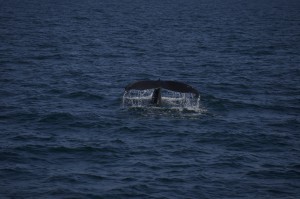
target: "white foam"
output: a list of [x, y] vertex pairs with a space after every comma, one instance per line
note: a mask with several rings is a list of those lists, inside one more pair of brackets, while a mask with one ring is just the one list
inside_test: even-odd
[[[191, 111], [199, 113], [204, 111], [204, 109], [200, 107], [200, 96], [196, 99], [193, 94], [187, 93], [182, 93], [164, 90], [162, 92], [162, 104], [159, 108], [162, 109], [167, 109], [181, 111]], [[154, 106], [151, 105], [151, 99], [153, 91], [153, 89], [148, 89], [150, 90], [145, 90], [141, 91], [137, 90], [132, 90], [128, 92], [125, 92], [123, 96], [123, 102], [122, 106], [131, 108], [140, 107], [157, 109], [158, 107]]]

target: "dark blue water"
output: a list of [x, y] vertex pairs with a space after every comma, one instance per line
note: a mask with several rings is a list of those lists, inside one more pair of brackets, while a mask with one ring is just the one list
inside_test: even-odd
[[[264, 0], [260, 1], [232, 0], [227, 1], [215, 0], [152, 0], [126, 0], [122, 1], [104, 0], [69, 1], [65, 0], [56, 1], [44, 0], [40, 1], [2, 0], [0, 6], [0, 198], [212, 198], [297, 198], [300, 194], [300, 45], [300, 2], [296, 0]], [[144, 108], [122, 108], [122, 97], [126, 84], [139, 80], [159, 78], [165, 80], [175, 80], [187, 83], [198, 89], [201, 94], [200, 107], [206, 111], [200, 112]]]

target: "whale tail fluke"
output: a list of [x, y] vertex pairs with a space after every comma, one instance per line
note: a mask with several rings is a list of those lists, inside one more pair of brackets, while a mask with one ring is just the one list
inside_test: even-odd
[[191, 93], [195, 94], [196, 97], [199, 97], [200, 94], [199, 94], [198, 90], [197, 90], [191, 86], [181, 82], [175, 81], [166, 81], [156, 80], [158, 81], [150, 80], [142, 80], [144, 81], [140, 81], [129, 84], [125, 87], [125, 91], [134, 90], [141, 90], [154, 89], [161, 88], [177, 92], [186, 93]]

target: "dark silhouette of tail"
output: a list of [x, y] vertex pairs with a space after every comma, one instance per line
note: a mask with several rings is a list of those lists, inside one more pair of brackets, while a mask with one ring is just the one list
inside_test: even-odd
[[161, 93], [161, 88], [157, 88], [155, 89], [154, 90], [152, 94], [151, 103], [152, 104], [157, 105], [161, 105], [161, 98], [162, 100]]
[[199, 93], [195, 88], [184, 83], [176, 81], [167, 81], [155, 80], [157, 81], [151, 80], [143, 80], [145, 81], [140, 81], [129, 84], [125, 87], [125, 91], [134, 90], [141, 90], [154, 89], [161, 88], [177, 92], [186, 93], [193, 93], [198, 98], [200, 94]]

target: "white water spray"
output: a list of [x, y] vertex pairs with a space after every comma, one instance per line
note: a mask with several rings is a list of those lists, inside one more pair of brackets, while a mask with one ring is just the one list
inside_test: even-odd
[[[186, 110], [190, 111], [201, 112], [202, 110], [200, 107], [200, 96], [196, 98], [193, 93], [183, 93], [166, 90], [162, 90], [162, 104], [160, 107], [164, 109], [176, 109], [180, 111]], [[123, 102], [122, 106], [125, 108], [126, 107], [149, 107], [158, 108], [155, 106], [151, 105], [151, 101], [153, 90], [154, 89], [150, 89], [146, 90], [131, 90], [127, 92], [124, 93], [123, 98]]]

